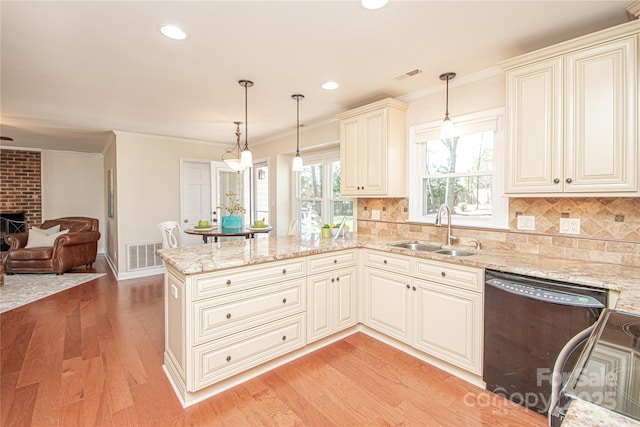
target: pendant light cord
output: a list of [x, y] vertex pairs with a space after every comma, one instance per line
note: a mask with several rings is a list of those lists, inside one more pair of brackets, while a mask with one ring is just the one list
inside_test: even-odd
[[299, 126], [300, 128], [299, 122], [300, 124], [299, 117], [299, 103], [300, 97], [298, 96], [296, 96], [297, 106], [297, 145], [296, 156], [299, 156]]
[[449, 116], [448, 107], [448, 90], [449, 78], [447, 78], [446, 83], [446, 109], [445, 116], [447, 117]]
[[248, 118], [248, 89], [247, 87], [248, 85], [246, 81], [244, 85], [245, 91], [245, 146], [244, 150], [248, 150], [248, 122], [247, 124]]

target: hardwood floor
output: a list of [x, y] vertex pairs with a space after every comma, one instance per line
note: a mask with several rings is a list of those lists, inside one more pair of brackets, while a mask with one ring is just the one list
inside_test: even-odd
[[[298, 425], [319, 426], [408, 425], [419, 426], [545, 426], [544, 417], [476, 387], [360, 333], [326, 347], [187, 409], [181, 407], [161, 367], [163, 359], [163, 289], [161, 276], [117, 282], [110, 274], [0, 315], [0, 426], [226, 426]], [[100, 258], [95, 267], [96, 272], [108, 272], [105, 262]]]

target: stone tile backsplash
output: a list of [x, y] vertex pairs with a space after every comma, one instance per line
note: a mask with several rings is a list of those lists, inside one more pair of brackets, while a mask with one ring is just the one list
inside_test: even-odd
[[[640, 198], [511, 198], [509, 212], [509, 230], [491, 230], [455, 227], [455, 235], [461, 238], [460, 245], [470, 245], [469, 239], [481, 241], [483, 248], [492, 249], [511, 250], [565, 258], [640, 266]], [[446, 229], [427, 224], [408, 223], [408, 198], [386, 199], [357, 199], [358, 233], [367, 235], [396, 236], [400, 238], [444, 242], [446, 235]], [[580, 218], [581, 222], [580, 235], [559, 234], [559, 221], [561, 217]], [[535, 216], [535, 231], [517, 230], [517, 215]], [[380, 210], [380, 220], [372, 220], [372, 210]]]

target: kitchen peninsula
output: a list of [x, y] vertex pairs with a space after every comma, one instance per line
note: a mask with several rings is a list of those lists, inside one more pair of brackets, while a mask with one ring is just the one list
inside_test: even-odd
[[[474, 256], [456, 257], [395, 247], [388, 244], [404, 240], [354, 235], [346, 239], [303, 238], [298, 236], [266, 237], [240, 241], [201, 245], [157, 251], [165, 263], [165, 370], [182, 404], [189, 406], [284, 363], [357, 331], [362, 331], [482, 387], [479, 359], [481, 355], [483, 272], [487, 268], [611, 289], [614, 308], [640, 314], [640, 268], [622, 265], [593, 263], [503, 251], [483, 250]], [[436, 351], [444, 346], [429, 346], [403, 337], [400, 325], [391, 318], [376, 317], [376, 307], [366, 284], [368, 271], [383, 271], [409, 289], [412, 272], [428, 275], [430, 268], [449, 275], [440, 285], [435, 278], [421, 276], [436, 288], [451, 288], [451, 294], [461, 297], [474, 320], [468, 328], [453, 331], [452, 336], [465, 331], [464, 343], [470, 354]], [[457, 341], [450, 344], [456, 349]]]

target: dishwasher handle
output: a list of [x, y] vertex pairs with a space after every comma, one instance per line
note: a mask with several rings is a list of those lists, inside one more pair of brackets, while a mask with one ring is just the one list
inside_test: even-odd
[[549, 303], [578, 307], [601, 308], [607, 308], [604, 304], [591, 296], [564, 292], [555, 290], [518, 283], [514, 281], [503, 280], [496, 278], [487, 279], [485, 284], [504, 291], [524, 297]]

